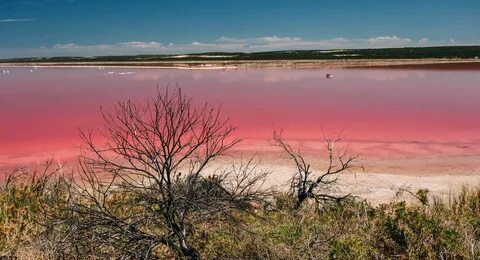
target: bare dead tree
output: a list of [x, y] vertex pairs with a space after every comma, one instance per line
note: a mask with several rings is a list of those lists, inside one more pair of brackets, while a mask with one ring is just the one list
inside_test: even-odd
[[281, 131], [274, 131], [273, 137], [274, 143], [285, 151], [295, 164], [297, 170], [294, 174], [291, 180], [291, 190], [296, 194], [296, 201], [294, 207], [297, 211], [307, 199], [314, 199], [316, 203], [339, 202], [349, 197], [351, 195], [338, 195], [327, 193], [330, 188], [336, 184], [340, 175], [348, 172], [352, 169], [354, 161], [358, 158], [358, 155], [349, 155], [347, 150], [343, 149], [339, 152], [334, 149], [334, 144], [342, 139], [337, 134], [331, 137], [324, 135], [324, 140], [326, 144], [326, 148], [328, 153], [328, 162], [327, 169], [322, 173], [314, 174], [310, 163], [309, 165], [299, 151], [294, 150], [284, 139]]
[[[198, 224], [214, 224], [221, 221], [238, 221], [237, 215], [240, 211], [253, 213], [253, 204], [262, 201], [267, 194], [261, 187], [267, 172], [257, 169], [252, 160], [226, 170], [217, 170], [210, 174], [204, 173], [213, 160], [223, 155], [240, 141], [232, 136], [235, 128], [230, 125], [228, 119], [221, 118], [220, 107], [208, 104], [197, 107], [179, 89], [173, 93], [168, 91], [160, 92], [145, 104], [129, 100], [117, 103], [112, 112], [102, 111], [105, 126], [98, 131], [100, 138], [95, 140], [95, 132], [81, 132], [85, 145], [85, 153], [80, 159], [81, 177], [66, 201], [58, 203], [64, 210], [57, 210], [51, 225], [62, 231], [59, 240], [68, 241], [75, 249], [72, 255], [85, 254], [101, 257], [110, 256], [121, 258], [150, 259], [167, 247], [180, 258], [201, 259], [200, 255], [190, 240]], [[103, 140], [103, 145], [96, 145]]]

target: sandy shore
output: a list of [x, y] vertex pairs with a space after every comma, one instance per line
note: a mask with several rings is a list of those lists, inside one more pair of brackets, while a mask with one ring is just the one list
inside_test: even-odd
[[[402, 189], [407, 189], [414, 192], [420, 189], [428, 189], [431, 195], [446, 199], [452, 194], [456, 193], [464, 186], [480, 186], [480, 146], [472, 144], [468, 147], [445, 144], [358, 144], [352, 143], [352, 153], [361, 154], [352, 172], [341, 176], [337, 189], [330, 191], [336, 193], [351, 194], [375, 204], [386, 203], [396, 199], [403, 199], [411, 202], [415, 198], [404, 191], [403, 196], [397, 197], [397, 193]], [[268, 170], [270, 174], [265, 184], [266, 187], [274, 187], [279, 190], [287, 190], [289, 186], [289, 181], [296, 170], [291, 160], [282, 152], [267, 145], [261, 146], [248, 143], [239, 147], [228, 156], [221, 157], [210, 166], [208, 170], [212, 172], [221, 168], [229, 168], [233, 164], [254, 156], [258, 162], [258, 169]], [[307, 161], [311, 166], [314, 174], [319, 174], [325, 171], [327, 164], [325, 151], [319, 149], [317, 143], [304, 143], [302, 153]], [[51, 158], [53, 154], [48, 153], [41, 155], [36, 155], [31, 158], [0, 158], [0, 174], [8, 171], [17, 166], [24, 165], [25, 160], [31, 162], [25, 166], [34, 168], [40, 166], [47, 160]], [[63, 157], [56, 157], [55, 160], [64, 165], [75, 165], [76, 151], [66, 151]]]
[[[362, 155], [356, 163], [357, 168], [339, 178], [338, 187], [330, 192], [345, 194], [351, 194], [375, 204], [382, 203], [387, 203], [393, 200], [400, 200], [413, 201], [414, 197], [405, 192], [397, 198], [397, 193], [404, 188], [414, 192], [420, 189], [428, 189], [431, 195], [446, 199], [453, 194], [457, 193], [462, 187], [467, 186], [471, 187], [480, 186], [480, 154], [473, 155], [424, 155], [383, 158], [376, 155]], [[230, 168], [233, 162], [238, 165], [242, 157], [244, 161], [254, 155], [258, 162], [257, 169], [266, 170], [270, 172], [264, 187], [273, 187], [278, 190], [287, 190], [289, 186], [289, 181], [296, 170], [292, 161], [281, 152], [255, 151], [234, 152], [231, 156], [221, 157], [208, 168], [208, 172], [212, 172], [222, 168]], [[319, 174], [325, 171], [327, 165], [325, 154], [307, 153], [304, 158], [312, 165], [313, 174]], [[76, 164], [73, 153], [69, 158], [54, 158], [60, 163], [67, 166]], [[45, 157], [26, 165], [31, 168], [39, 167], [52, 156], [46, 154]], [[0, 166], [0, 175], [11, 170], [17, 166], [24, 165], [19, 162], [16, 164]]]
[[[404, 192], [398, 193], [405, 189], [415, 193], [418, 189], [428, 189], [431, 195], [446, 200], [451, 196], [458, 193], [464, 187], [476, 187], [480, 186], [480, 168], [473, 172], [464, 172], [436, 173], [438, 174], [428, 173], [424, 174], [415, 172], [391, 173], [371, 171], [368, 167], [365, 170], [359, 169], [344, 174], [339, 177], [337, 186], [328, 192], [336, 194], [350, 194], [360, 199], [364, 199], [373, 204], [387, 203], [398, 200], [404, 200], [408, 202], [416, 201], [411, 194]], [[273, 188], [280, 191], [287, 191], [289, 188], [289, 182], [296, 169], [292, 163], [287, 159], [283, 157], [279, 157], [275, 160], [263, 160], [258, 164], [257, 169], [269, 171], [270, 173], [264, 185], [265, 188]], [[220, 168], [230, 168], [233, 162], [240, 162], [226, 157], [224, 160], [216, 162], [207, 169], [209, 173], [216, 171]], [[313, 162], [313, 173], [318, 174], [324, 171], [325, 167]], [[9, 172], [15, 167], [0, 167], [0, 178], [3, 173]], [[31, 168], [42, 167], [44, 160], [27, 166]], [[65, 161], [58, 161], [65, 165]], [[480, 157], [475, 159], [479, 161]]]
[[480, 69], [480, 59], [350, 59], [346, 60], [232, 60], [210, 61], [167, 61], [115, 62], [46, 62], [6, 63], [0, 63], [0, 67], [117, 67], [130, 68], [135, 67], [177, 69], [230, 69], [253, 68], [270, 68], [274, 67], [283, 68], [337, 68], [360, 67], [374, 67], [397, 66], [426, 66], [426, 68], [432, 65], [438, 65], [455, 64], [454, 67], [460, 68], [462, 67]]
[[[374, 204], [386, 203], [397, 200], [405, 200], [411, 202], [415, 200], [413, 196], [407, 192], [401, 192], [404, 190], [415, 192], [419, 189], [428, 189], [431, 195], [447, 201], [451, 195], [457, 194], [463, 187], [474, 187], [480, 185], [480, 176], [476, 175], [450, 175], [428, 176], [410, 176], [394, 174], [376, 173], [356, 172], [346, 174], [339, 178], [338, 185], [332, 192], [342, 194], [350, 194], [359, 198], [364, 199]], [[268, 183], [276, 186], [280, 190], [287, 190], [289, 179], [295, 168], [285, 167], [278, 167], [272, 170], [276, 174], [269, 177]]]
[[[355, 172], [346, 174], [340, 177], [338, 183], [338, 187], [332, 192], [342, 194], [350, 194], [356, 196], [361, 199], [365, 199], [371, 203], [375, 204], [386, 203], [397, 200], [404, 200], [410, 202], [415, 201], [415, 198], [407, 192], [400, 192], [404, 190], [415, 192], [419, 189], [428, 189], [431, 195], [447, 201], [451, 195], [457, 194], [463, 187], [472, 187], [479, 186], [480, 182], [480, 175], [449, 175], [427, 176], [419, 176], [395, 174], [360, 172]], [[292, 167], [277, 167], [272, 171], [276, 174], [270, 177], [269, 184], [275, 185], [284, 190], [288, 189], [288, 182], [292, 172], [296, 169]]]
[[[399, 193], [403, 188], [415, 193], [419, 189], [428, 189], [431, 195], [447, 200], [452, 194], [456, 194], [465, 186], [474, 187], [480, 185], [480, 154], [464, 155], [460, 154], [436, 154], [409, 156], [394, 156], [389, 158], [376, 155], [363, 155], [357, 160], [356, 167], [349, 173], [344, 174], [339, 178], [338, 187], [330, 192], [345, 194], [351, 194], [375, 204], [386, 203], [396, 200], [412, 201], [416, 199], [407, 192]], [[293, 162], [281, 152], [264, 152], [257, 153], [259, 160], [258, 169], [265, 169], [271, 172], [265, 185], [275, 187], [280, 190], [287, 190], [292, 174], [296, 172]], [[307, 152], [304, 156], [307, 162], [311, 164], [313, 174], [319, 174], [325, 171], [327, 165], [326, 154]], [[228, 167], [231, 162], [239, 159], [226, 157], [211, 168]], [[249, 158], [254, 152], [244, 151], [242, 158]]]
[[[387, 203], [397, 200], [404, 200], [410, 202], [415, 201], [414, 197], [404, 190], [415, 192], [420, 189], [428, 189], [431, 195], [444, 200], [448, 200], [451, 196], [457, 194], [463, 187], [476, 187], [480, 185], [480, 174], [467, 174], [463, 173], [457, 174], [419, 175], [394, 174], [373, 172], [360, 170], [342, 175], [338, 180], [338, 185], [329, 192], [339, 194], [350, 194], [374, 204]], [[265, 187], [275, 187], [275, 189], [285, 191], [289, 189], [289, 182], [296, 169], [291, 165], [275, 165], [261, 163], [259, 168], [268, 169], [271, 173], [266, 182]], [[314, 172], [318, 173], [323, 171], [323, 168], [317, 168]]]

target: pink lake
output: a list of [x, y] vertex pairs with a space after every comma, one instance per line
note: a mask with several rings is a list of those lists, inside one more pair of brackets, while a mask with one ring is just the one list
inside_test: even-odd
[[[200, 70], [141, 69], [107, 68], [101, 70], [94, 68], [7, 68], [11, 74], [0, 74], [0, 168], [12, 165], [34, 163], [53, 157], [59, 160], [69, 160], [77, 154], [79, 142], [78, 129], [89, 129], [101, 126], [99, 106], [109, 107], [116, 101], [128, 98], [143, 99], [155, 94], [156, 88], [178, 85], [197, 101], [208, 101], [222, 104], [224, 114], [229, 116], [233, 124], [239, 127], [237, 135], [246, 141], [238, 149], [261, 150], [265, 148], [274, 128], [284, 130], [288, 138], [298, 140], [313, 149], [322, 138], [322, 132], [343, 130], [343, 135], [355, 151], [372, 160], [387, 157], [391, 160], [409, 157], [454, 156], [478, 156], [480, 152], [480, 70], [392, 69], [308, 69]], [[325, 73], [333, 73], [333, 79], [326, 79]]]

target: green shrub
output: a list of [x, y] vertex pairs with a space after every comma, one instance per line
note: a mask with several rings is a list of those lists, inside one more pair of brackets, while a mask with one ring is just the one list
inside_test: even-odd
[[355, 235], [354, 236], [350, 236], [333, 240], [330, 244], [329, 257], [331, 259], [368, 259], [368, 247], [364, 243], [364, 241], [361, 236]]
[[[480, 252], [480, 189], [464, 189], [458, 195], [452, 196], [447, 202], [437, 199], [429, 200], [426, 192], [420, 191], [415, 194], [421, 199], [418, 204], [408, 204], [404, 202], [394, 202], [373, 207], [365, 202], [351, 199], [339, 204], [332, 204], [319, 209], [313, 205], [307, 205], [299, 212], [292, 210], [293, 197], [283, 193], [275, 195], [273, 206], [258, 207], [255, 217], [248, 214], [240, 215], [242, 226], [235, 222], [214, 222], [200, 226], [193, 233], [192, 241], [205, 259], [479, 259]], [[21, 257], [26, 258], [27, 252], [40, 241], [53, 243], [43, 225], [45, 210], [62, 210], [56, 193], [55, 200], [49, 200], [55, 185], [45, 185], [43, 189], [33, 182], [20, 182], [0, 189], [0, 254], [4, 256]], [[120, 194], [111, 197], [112, 209], [127, 213], [128, 209], [124, 207], [122, 201], [131, 198], [119, 190]], [[167, 249], [157, 248], [156, 253], [159, 258], [172, 257]], [[39, 258], [41, 254], [48, 256], [48, 252], [39, 246], [31, 258]], [[66, 248], [65, 252], [75, 250]]]

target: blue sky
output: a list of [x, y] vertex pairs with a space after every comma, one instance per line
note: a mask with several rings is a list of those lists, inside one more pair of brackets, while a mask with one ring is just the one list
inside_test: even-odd
[[210, 51], [257, 51], [287, 49], [314, 49], [419, 46], [466, 44], [480, 44], [480, 0], [404, 0], [400, 1], [372, 0], [235, 0], [216, 1], [212, 0], [155, 0], [130, 1], [114, 0], [0, 0], [0, 57], [50, 56], [67, 55], [109, 55], [151, 53], [176, 53]]

